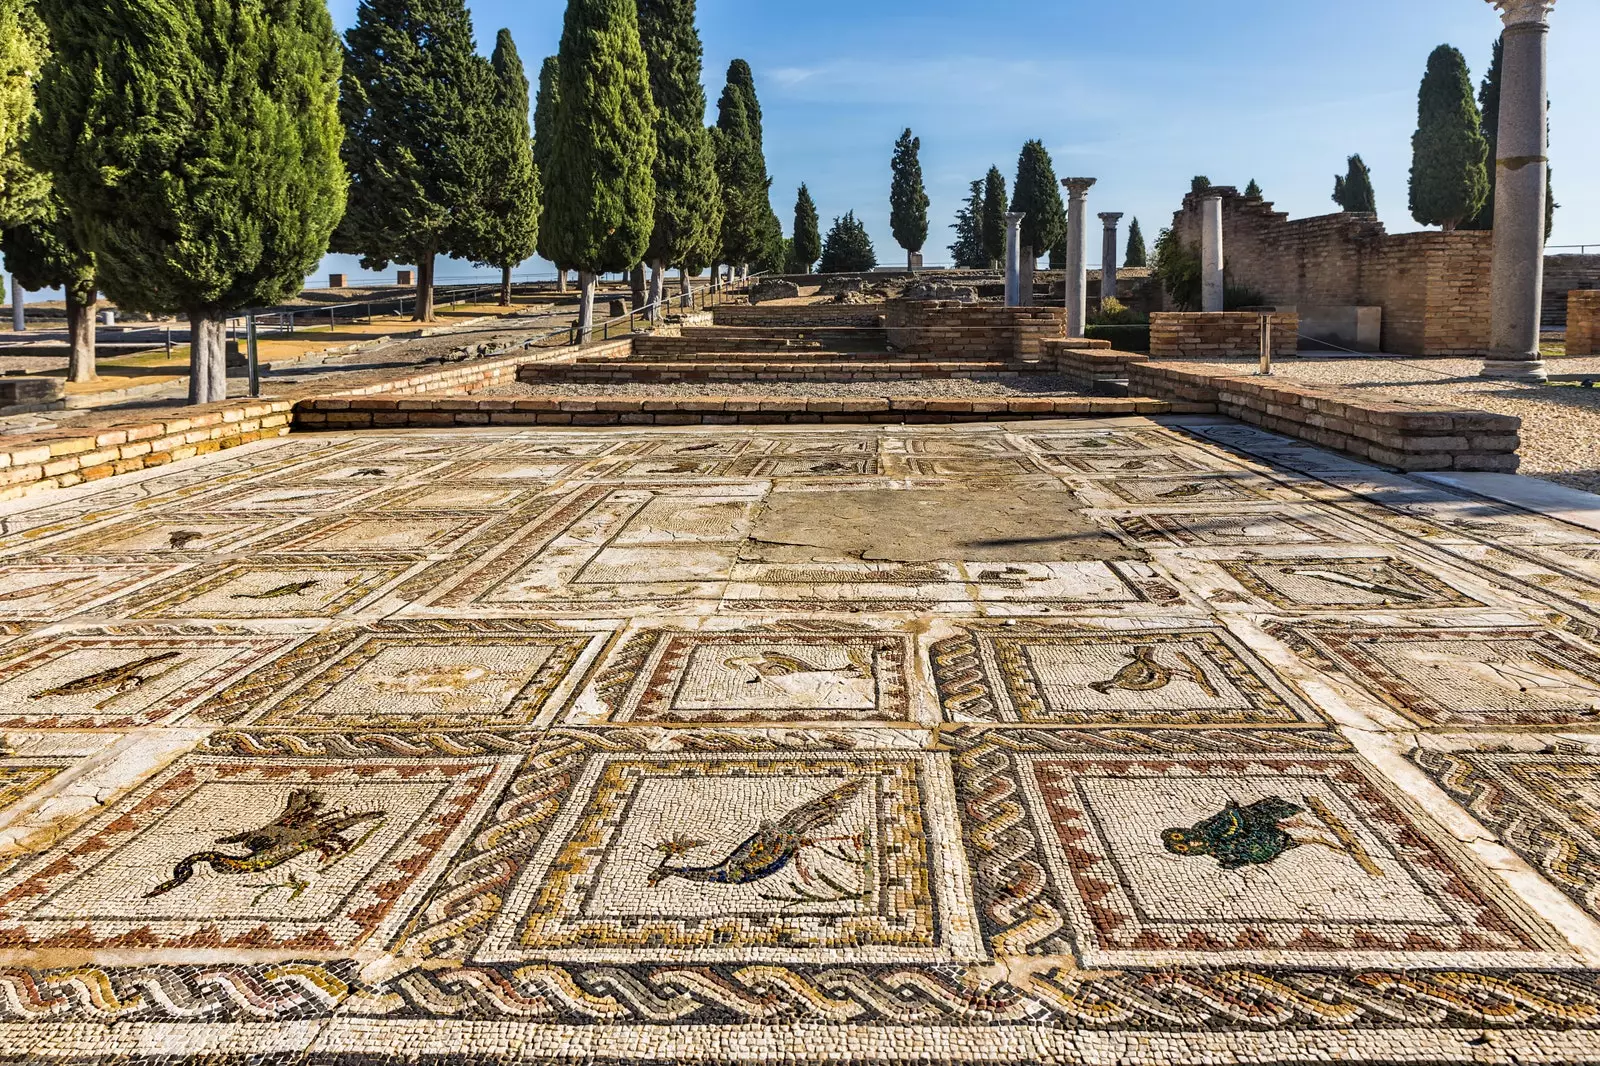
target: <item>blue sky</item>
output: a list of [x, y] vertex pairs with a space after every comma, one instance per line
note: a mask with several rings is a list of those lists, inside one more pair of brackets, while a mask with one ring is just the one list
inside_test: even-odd
[[[1168, 222], [1193, 174], [1241, 187], [1254, 177], [1280, 209], [1299, 217], [1337, 210], [1328, 197], [1349, 153], [1360, 152], [1373, 170], [1380, 214], [1392, 232], [1417, 229], [1406, 207], [1406, 184], [1417, 87], [1430, 51], [1441, 42], [1461, 47], [1478, 82], [1501, 22], [1486, 0], [1091, 0], [963, 0], [700, 0], [708, 98], [713, 110], [729, 60], [740, 56], [752, 63], [762, 104], [774, 206], [788, 231], [796, 187], [807, 182], [825, 222], [851, 208], [866, 222], [884, 264], [903, 259], [889, 232], [887, 195], [892, 142], [906, 125], [920, 136], [933, 225], [925, 256], [930, 263], [948, 261], [949, 225], [971, 181], [997, 164], [1010, 180], [1021, 144], [1031, 137], [1045, 141], [1060, 176], [1094, 176], [1089, 209], [1138, 216], [1149, 240]], [[1600, 2], [1557, 0], [1550, 41], [1554, 190], [1560, 204], [1552, 244], [1600, 243]], [[558, 44], [565, 0], [469, 0], [480, 46], [488, 50], [499, 27], [510, 27], [531, 72]], [[352, 24], [358, 0], [329, 0], [340, 29]], [[441, 264], [440, 277], [471, 274], [470, 266]]]

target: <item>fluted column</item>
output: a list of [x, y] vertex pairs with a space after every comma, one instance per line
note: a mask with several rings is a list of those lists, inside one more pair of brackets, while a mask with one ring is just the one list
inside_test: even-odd
[[1005, 302], [1008, 307], [1021, 306], [1021, 284], [1022, 262], [1020, 226], [1026, 215], [1019, 212], [1006, 213], [1006, 275]]
[[1207, 193], [1202, 198], [1202, 241], [1201, 260], [1202, 312], [1217, 312], [1225, 310], [1225, 262], [1223, 242], [1222, 202], [1221, 193]]
[[1066, 335], [1070, 337], [1082, 337], [1086, 322], [1087, 287], [1086, 282], [1087, 254], [1086, 202], [1088, 190], [1097, 182], [1095, 178], [1077, 177], [1062, 179], [1062, 184], [1068, 191], [1065, 278]]
[[1492, 310], [1491, 348], [1482, 370], [1483, 377], [1531, 382], [1545, 381], [1547, 374], [1539, 351], [1547, 190], [1547, 22], [1556, 0], [1489, 0], [1500, 12], [1505, 25], [1497, 146], [1491, 288]]

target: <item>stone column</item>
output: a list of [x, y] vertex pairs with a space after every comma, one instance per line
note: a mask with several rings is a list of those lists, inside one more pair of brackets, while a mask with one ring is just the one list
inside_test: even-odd
[[26, 329], [26, 319], [24, 295], [24, 288], [14, 273], [11, 278], [11, 285], [13, 316], [13, 331], [23, 333]]
[[1547, 56], [1548, 18], [1556, 0], [1488, 0], [1499, 9], [1505, 24], [1495, 183], [1495, 207], [1491, 277], [1492, 325], [1490, 351], [1482, 369], [1482, 377], [1530, 382], [1547, 380], [1539, 344], [1543, 277], [1547, 176]]
[[1202, 199], [1202, 241], [1201, 262], [1202, 310], [1206, 312], [1219, 312], [1225, 310], [1224, 290], [1225, 286], [1222, 213], [1222, 199], [1220, 193], [1206, 193]]
[[1008, 307], [1020, 306], [1021, 292], [1022, 259], [1020, 226], [1025, 217], [1025, 213], [1007, 213], [1005, 217], [1006, 223], [1006, 283], [1005, 302]]
[[1102, 300], [1118, 297], [1117, 261], [1119, 244], [1119, 222], [1124, 213], [1118, 212], [1103, 212], [1098, 215], [1103, 224], [1101, 296]]
[[1087, 253], [1086, 200], [1088, 191], [1097, 179], [1078, 177], [1062, 179], [1062, 185], [1068, 190], [1065, 277], [1066, 332], [1067, 337], [1082, 337], [1086, 322], [1087, 287], [1086, 283]]

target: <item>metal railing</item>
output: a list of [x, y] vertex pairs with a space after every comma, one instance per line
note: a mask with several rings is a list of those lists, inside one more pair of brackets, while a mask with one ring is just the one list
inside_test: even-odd
[[660, 300], [632, 309], [625, 315], [612, 317], [597, 323], [592, 323], [585, 334], [576, 322], [568, 330], [569, 343], [575, 346], [594, 341], [597, 336], [603, 341], [611, 338], [612, 328], [617, 327], [618, 336], [631, 335], [635, 330], [639, 320], [654, 321], [655, 316], [652, 312], [674, 308], [684, 311], [704, 310], [717, 306], [731, 298], [736, 293], [746, 293], [760, 279], [767, 275], [762, 271], [725, 284], [718, 274], [707, 287], [698, 289], [691, 287], [690, 292], [664, 297]]
[[1589, 254], [1589, 249], [1595, 249], [1596, 253], [1600, 253], [1600, 244], [1576, 244], [1574, 245], [1546, 245], [1546, 252], [1556, 251], [1571, 250], [1576, 249], [1578, 254]]

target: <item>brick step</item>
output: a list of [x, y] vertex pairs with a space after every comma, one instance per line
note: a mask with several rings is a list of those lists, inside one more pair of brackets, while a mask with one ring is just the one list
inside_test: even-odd
[[[607, 362], [646, 363], [722, 363], [733, 365], [756, 363], [834, 363], [932, 361], [929, 356], [883, 350], [867, 351], [844, 351], [833, 349], [778, 348], [770, 350], [726, 351], [641, 352], [636, 349], [631, 355], [618, 359], [608, 359]], [[981, 353], [970, 358], [983, 359], [988, 357]], [[592, 362], [586, 357], [579, 357], [578, 362]], [[965, 355], [953, 361], [966, 361]], [[952, 361], [949, 356], [942, 361]]]
[[726, 338], [731, 339], [786, 340], [800, 342], [815, 342], [847, 349], [885, 348], [888, 342], [888, 330], [882, 327], [806, 326], [778, 327], [752, 326], [717, 326], [687, 326], [682, 329], [682, 338], [701, 340]]
[[1043, 365], [994, 360], [962, 361], [932, 361], [894, 360], [890, 361], [726, 363], [640, 361], [526, 365], [519, 370], [519, 380], [526, 382], [694, 382], [783, 381], [832, 382], [914, 380], [944, 378], [999, 379], [1052, 372]]

